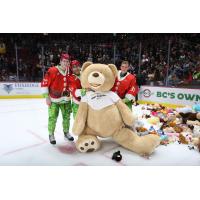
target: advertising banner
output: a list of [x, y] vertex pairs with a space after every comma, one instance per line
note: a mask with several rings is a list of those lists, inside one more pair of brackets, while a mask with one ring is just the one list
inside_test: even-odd
[[16, 82], [4, 82], [0, 83], [0, 98], [30, 98], [35, 97], [35, 98], [39, 97], [43, 97], [41, 95], [41, 90], [40, 83], [22, 82], [14, 83]]
[[138, 99], [143, 102], [148, 102], [163, 103], [177, 105], [183, 106], [186, 105], [194, 105], [196, 101], [196, 103], [200, 103], [200, 89], [194, 89], [182, 88], [162, 87], [146, 86], [142, 86], [138, 95]]

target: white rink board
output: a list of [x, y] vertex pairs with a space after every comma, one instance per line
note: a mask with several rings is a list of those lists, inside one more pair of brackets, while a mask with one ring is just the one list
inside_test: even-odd
[[32, 82], [1, 82], [0, 85], [0, 96], [9, 96], [32, 95], [41, 95], [41, 87], [40, 83]]
[[143, 86], [142, 86], [138, 95], [138, 99], [142, 101], [149, 101], [159, 103], [166, 103], [180, 105], [193, 105], [196, 103], [200, 103], [200, 89], [191, 89], [181, 88], [163, 87]]

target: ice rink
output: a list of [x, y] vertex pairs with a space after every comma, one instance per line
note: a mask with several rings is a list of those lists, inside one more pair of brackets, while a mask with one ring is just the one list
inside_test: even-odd
[[[83, 154], [78, 152], [77, 151], [73, 142], [68, 142], [64, 140], [62, 130], [62, 123], [61, 116], [59, 116], [57, 124], [55, 136], [57, 141], [57, 145], [53, 146], [49, 144], [47, 127], [48, 111], [44, 99], [26, 99], [12, 100], [0, 100], [0, 122], [1, 126], [0, 133], [0, 165], [44, 165], [71, 165], [78, 166], [83, 165], [87, 166], [96, 165], [112, 166], [113, 165], [124, 166], [129, 165], [133, 166], [144, 165], [154, 165], [159, 166], [163, 165], [167, 166], [171, 165], [175, 165], [179, 166], [184, 165], [200, 165], [200, 153], [196, 150], [189, 150], [187, 145], [180, 145], [176, 143], [165, 146], [159, 146], [149, 160], [141, 157], [134, 153], [120, 147], [110, 139], [103, 140], [101, 149], [97, 152]], [[120, 150], [123, 157], [122, 161], [118, 163], [111, 159], [113, 153], [118, 150]], [[73, 118], [70, 123], [73, 124]]]

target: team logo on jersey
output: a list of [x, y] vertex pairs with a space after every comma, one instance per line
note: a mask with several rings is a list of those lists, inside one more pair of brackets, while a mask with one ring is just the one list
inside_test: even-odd
[[13, 85], [11, 84], [4, 84], [3, 89], [9, 94], [13, 89]]

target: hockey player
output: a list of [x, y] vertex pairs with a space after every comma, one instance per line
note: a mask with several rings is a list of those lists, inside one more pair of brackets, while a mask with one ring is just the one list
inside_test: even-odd
[[112, 90], [116, 93], [117, 93], [120, 98], [123, 99], [123, 100], [130, 109], [132, 110], [132, 105], [135, 100], [135, 98], [138, 92], [139, 91], [138, 86], [136, 82], [136, 77], [128, 72], [129, 68], [129, 64], [128, 61], [123, 61], [120, 68], [122, 70], [119, 70], [117, 79], [116, 80], [115, 84]]
[[81, 91], [80, 73], [81, 68], [80, 66], [80, 62], [76, 60], [73, 60], [71, 63], [71, 67], [72, 75], [70, 75], [70, 91], [72, 95], [72, 108], [73, 116], [75, 119], [76, 113], [77, 113], [80, 101]]
[[60, 58], [60, 65], [51, 67], [47, 72], [41, 84], [42, 89], [43, 91], [43, 95], [46, 99], [46, 103], [48, 106], [48, 116], [49, 114], [48, 123], [49, 139], [51, 144], [56, 144], [56, 139], [55, 141], [54, 133], [58, 116], [59, 114], [59, 110], [61, 110], [63, 121], [62, 125], [63, 125], [64, 138], [73, 141], [74, 139], [69, 133], [71, 106], [69, 87], [70, 66], [70, 62], [69, 55], [67, 54], [62, 54]]

